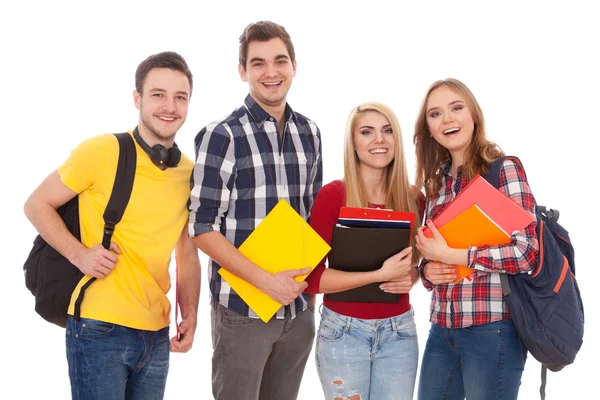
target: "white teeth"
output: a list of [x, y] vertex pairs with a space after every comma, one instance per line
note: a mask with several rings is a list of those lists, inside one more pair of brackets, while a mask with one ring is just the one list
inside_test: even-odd
[[165, 117], [157, 117], [162, 120], [171, 122], [175, 120], [175, 118], [173, 117], [169, 118]]
[[453, 128], [443, 131], [443, 134], [448, 134], [456, 132], [460, 129], [458, 128]]
[[375, 149], [368, 151], [372, 154], [383, 154], [388, 152], [388, 150], [386, 149]]
[[280, 84], [282, 82], [278, 82], [272, 83], [274, 82], [269, 83], [265, 82], [263, 84], [267, 86], [276, 86]]

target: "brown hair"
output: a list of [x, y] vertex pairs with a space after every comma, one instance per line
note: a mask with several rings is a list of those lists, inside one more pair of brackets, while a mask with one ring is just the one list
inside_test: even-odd
[[267, 21], [261, 21], [249, 24], [245, 29], [239, 39], [239, 63], [246, 69], [247, 56], [249, 43], [252, 41], [257, 41], [264, 42], [276, 38], [281, 39], [285, 44], [292, 63], [295, 61], [295, 54], [294, 47], [289, 34], [284, 27], [273, 22]]
[[193, 87], [193, 76], [186, 62], [182, 56], [174, 52], [167, 51], [151, 55], [139, 64], [135, 74], [135, 86], [138, 93], [142, 94], [144, 84], [147, 76], [150, 71], [155, 68], [166, 68], [181, 72], [187, 76], [190, 86], [190, 97]]
[[462, 174], [469, 179], [479, 174], [484, 175], [489, 169], [490, 163], [504, 154], [497, 144], [487, 140], [485, 132], [485, 123], [482, 111], [474, 95], [465, 84], [455, 78], [435, 81], [427, 91], [422, 103], [415, 125], [413, 140], [415, 147], [417, 163], [416, 172], [416, 185], [425, 189], [426, 197], [430, 198], [439, 191], [442, 177], [441, 166], [451, 158], [449, 151], [438, 143], [431, 135], [427, 122], [427, 104], [430, 94], [435, 90], [444, 86], [463, 97], [470, 111], [474, 124], [473, 137], [465, 152]]

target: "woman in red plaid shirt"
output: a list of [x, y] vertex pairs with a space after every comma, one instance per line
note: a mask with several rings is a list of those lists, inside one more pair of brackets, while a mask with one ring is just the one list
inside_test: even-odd
[[[423, 256], [420, 269], [423, 284], [432, 294], [430, 319], [432, 323], [421, 366], [418, 394], [419, 400], [436, 399], [516, 399], [527, 354], [512, 322], [503, 297], [499, 274], [515, 274], [528, 271], [533, 268], [538, 252], [538, 241], [535, 234], [535, 221], [522, 231], [513, 233], [509, 244], [498, 246], [483, 246], [460, 249], [450, 248], [431, 222], [467, 185], [477, 174], [486, 175], [491, 163], [504, 154], [499, 147], [486, 139], [483, 114], [473, 94], [461, 81], [448, 79], [434, 82], [425, 95], [415, 127], [414, 140], [417, 158], [417, 185], [424, 187], [427, 199], [426, 224], [434, 234], [428, 239], [423, 233], [423, 228], [418, 229], [416, 245]], [[522, 167], [507, 158], [503, 163], [500, 175], [500, 190], [534, 215], [536, 205]], [[464, 265], [472, 269], [472, 274], [454, 284], [458, 276], [455, 265]]]

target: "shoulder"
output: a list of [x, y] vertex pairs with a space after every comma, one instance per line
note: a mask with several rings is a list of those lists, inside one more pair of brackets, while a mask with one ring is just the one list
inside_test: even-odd
[[181, 155], [181, 159], [177, 168], [181, 168], [185, 170], [189, 170], [191, 172], [194, 166], [194, 162], [185, 154], [182, 151]]
[[323, 186], [319, 191], [319, 195], [323, 196], [327, 196], [329, 198], [342, 198], [345, 194], [345, 184], [340, 180], [335, 180]]
[[514, 156], [506, 156], [503, 161], [501, 167], [501, 173], [508, 182], [515, 180], [519, 180], [526, 181], [526, 175], [525, 170], [519, 158]]
[[247, 109], [243, 106], [236, 109], [232, 112], [215, 120], [203, 127], [197, 135], [196, 139], [201, 138], [207, 134], [225, 136], [232, 138], [234, 129], [243, 125], [248, 117]]
[[71, 157], [79, 155], [85, 157], [93, 157], [93, 159], [98, 159], [102, 155], [106, 154], [107, 151], [112, 151], [116, 153], [119, 146], [116, 136], [110, 133], [104, 133], [106, 134], [97, 135], [86, 139], [77, 145], [71, 152]]
[[296, 124], [306, 127], [310, 129], [312, 134], [316, 135], [320, 135], [320, 132], [318, 127], [316, 123], [302, 114], [295, 111], [293, 113]]

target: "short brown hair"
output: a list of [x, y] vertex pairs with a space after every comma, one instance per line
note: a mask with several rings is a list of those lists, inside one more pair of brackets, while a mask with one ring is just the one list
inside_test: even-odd
[[249, 24], [245, 29], [239, 39], [240, 44], [239, 49], [239, 63], [246, 69], [247, 56], [249, 43], [252, 41], [257, 41], [264, 42], [276, 38], [281, 39], [285, 44], [292, 63], [295, 61], [295, 54], [294, 47], [289, 34], [284, 27], [273, 22], [267, 21], [261, 21]]
[[186, 62], [182, 56], [177, 53], [169, 51], [158, 53], [150, 56], [140, 63], [135, 74], [135, 86], [138, 93], [142, 94], [144, 84], [147, 76], [150, 71], [155, 68], [166, 68], [181, 72], [187, 76], [190, 86], [190, 97], [193, 87], [193, 76]]

